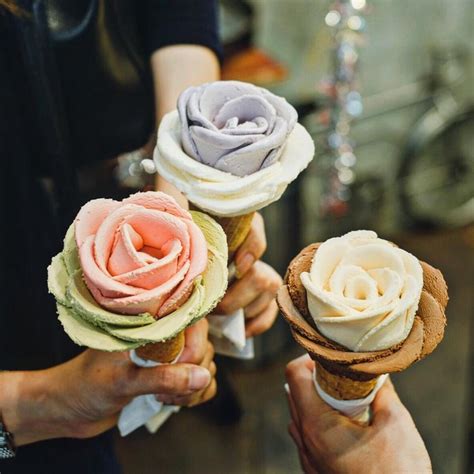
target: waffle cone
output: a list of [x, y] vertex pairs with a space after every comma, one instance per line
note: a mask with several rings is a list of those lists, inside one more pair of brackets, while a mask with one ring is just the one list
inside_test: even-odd
[[244, 241], [250, 230], [255, 211], [241, 216], [229, 217], [214, 217], [222, 227], [227, 237], [229, 257], [229, 262], [231, 262], [237, 250]]
[[340, 373], [331, 372], [320, 363], [315, 360], [316, 370], [316, 379], [319, 386], [328, 394], [334, 398], [341, 400], [351, 400], [364, 398], [369, 395], [371, 391], [375, 388], [378, 378], [378, 376], [365, 381], [359, 380], [355, 380]]
[[184, 347], [185, 338], [183, 330], [174, 337], [166, 341], [162, 342], [146, 344], [146, 345], [136, 349], [136, 354], [143, 359], [150, 360], [162, 363], [172, 363], [179, 355]]

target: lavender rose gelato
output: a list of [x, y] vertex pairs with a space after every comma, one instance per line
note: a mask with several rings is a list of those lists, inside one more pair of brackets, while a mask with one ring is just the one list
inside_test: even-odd
[[279, 160], [288, 136], [293, 130], [297, 120], [297, 114], [294, 108], [284, 99], [251, 84], [235, 81], [220, 81], [189, 88], [183, 92], [178, 101], [178, 112], [182, 126], [181, 138], [184, 151], [197, 161], [213, 168], [241, 177], [249, 175], [270, 166]]
[[178, 108], [165, 115], [160, 123], [154, 157], [155, 168], [161, 176], [179, 189], [192, 204], [213, 216], [228, 217], [241, 216], [258, 210], [278, 200], [288, 186], [313, 159], [315, 149], [312, 138], [302, 125], [296, 122], [297, 113], [285, 100], [251, 84], [233, 81], [219, 81], [184, 90], [178, 101]]

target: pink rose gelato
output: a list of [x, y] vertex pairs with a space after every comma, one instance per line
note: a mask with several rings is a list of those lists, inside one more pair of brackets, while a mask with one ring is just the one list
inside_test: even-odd
[[134, 194], [121, 202], [109, 199], [99, 199], [88, 202], [80, 211], [75, 221], [75, 236], [85, 282], [97, 303], [112, 312], [134, 315], [148, 312], [156, 318], [167, 315], [184, 303], [192, 292], [194, 279], [205, 271], [208, 259], [207, 243], [202, 231], [193, 221], [190, 213], [182, 208], [171, 198], [165, 194], [156, 192]]

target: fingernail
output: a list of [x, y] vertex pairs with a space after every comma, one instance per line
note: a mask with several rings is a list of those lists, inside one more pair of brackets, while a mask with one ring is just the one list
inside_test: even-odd
[[236, 273], [237, 278], [241, 278], [252, 266], [255, 262], [255, 256], [248, 252], [242, 255], [242, 256], [236, 263], [237, 268]]
[[204, 368], [200, 367], [196, 367], [191, 370], [189, 382], [189, 386], [190, 390], [199, 390], [204, 388], [208, 386], [211, 380], [211, 376], [208, 370]]

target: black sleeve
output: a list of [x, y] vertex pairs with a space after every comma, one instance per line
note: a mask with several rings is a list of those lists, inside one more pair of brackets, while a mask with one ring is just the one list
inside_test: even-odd
[[205, 46], [214, 51], [220, 60], [222, 59], [222, 52], [219, 40], [217, 19], [218, 13], [218, 8], [216, 0], [141, 0], [140, 21], [144, 28], [143, 35], [146, 50], [150, 55], [159, 48], [166, 46], [180, 44], [193, 44]]

